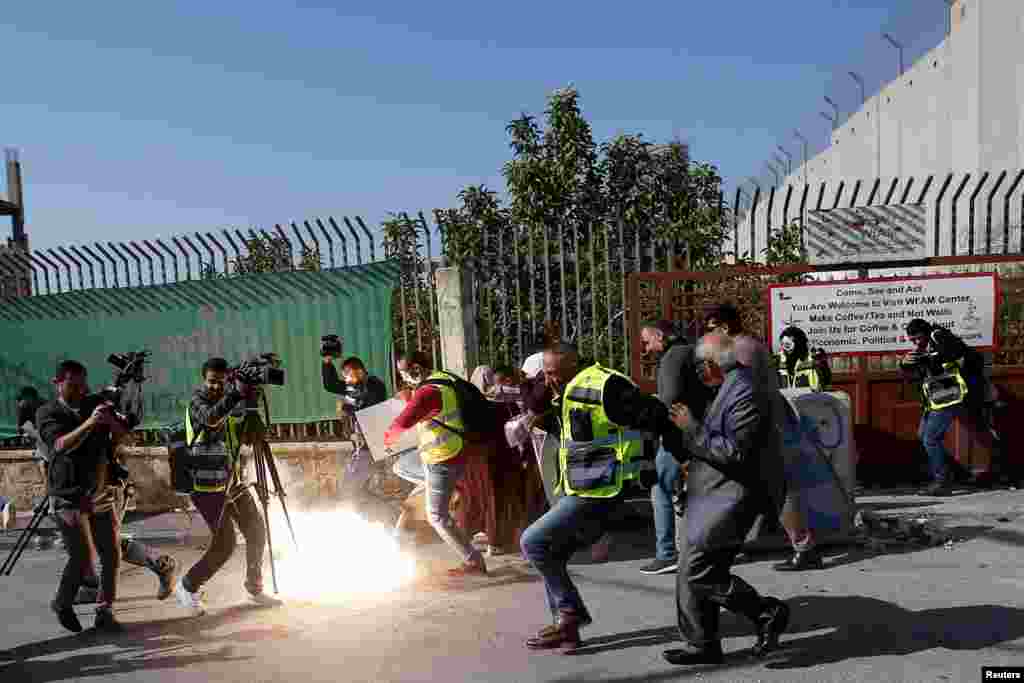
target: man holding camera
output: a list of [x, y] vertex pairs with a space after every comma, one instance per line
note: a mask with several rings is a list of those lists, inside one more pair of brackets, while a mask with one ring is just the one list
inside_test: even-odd
[[[129, 537], [122, 536], [120, 540], [121, 556], [125, 563], [146, 568], [156, 575], [159, 581], [157, 600], [164, 600], [172, 593], [176, 574], [176, 561], [172, 556], [159, 554], [149, 547]], [[19, 431], [36, 443], [34, 453], [37, 463], [45, 481], [47, 477], [47, 469], [50, 458], [49, 450], [39, 437], [36, 427], [36, 412], [43, 403], [34, 387], [23, 387], [18, 394], [17, 399]], [[110, 485], [113, 510], [118, 517], [119, 527], [122, 527], [132, 490], [127, 471], [119, 461], [114, 448], [114, 457], [111, 463], [112, 479]], [[88, 547], [91, 560], [84, 566], [82, 583], [75, 600], [76, 604], [96, 603], [100, 596], [100, 584], [96, 568], [96, 548], [90, 543]]]
[[[383, 381], [375, 376], [369, 375], [363, 362], [355, 356], [347, 358], [342, 364], [342, 378], [339, 379], [333, 360], [342, 354], [342, 340], [334, 334], [322, 337], [321, 354], [323, 358], [322, 373], [323, 386], [327, 392], [341, 396], [344, 414], [352, 416], [357, 411], [367, 408], [387, 400], [387, 388]], [[355, 422], [354, 440], [357, 444], [345, 473], [343, 497], [351, 497], [361, 491], [369, 477], [372, 457], [359, 428], [358, 422]]]
[[960, 338], [945, 328], [934, 325], [923, 319], [913, 319], [906, 326], [906, 337], [915, 348], [901, 360], [900, 366], [905, 375], [921, 385], [922, 414], [918, 433], [927, 453], [932, 481], [920, 495], [943, 496], [951, 494], [950, 479], [946, 463], [949, 455], [944, 445], [945, 436], [956, 417], [965, 414], [965, 409], [970, 408], [977, 414], [987, 398], [983, 395], [984, 377], [984, 361], [980, 353], [971, 348]]
[[115, 440], [128, 431], [122, 417], [117, 415], [112, 404], [99, 396], [88, 395], [87, 369], [78, 361], [66, 360], [58, 364], [53, 380], [58, 398], [39, 407], [36, 418], [40, 440], [51, 455], [47, 475], [48, 492], [58, 527], [69, 555], [56, 595], [50, 605], [63, 627], [78, 633], [83, 629], [72, 607], [91, 557], [90, 546], [94, 544], [100, 559], [102, 595], [96, 610], [95, 627], [98, 631], [117, 632], [123, 629], [113, 614], [120, 560], [119, 533], [119, 518], [110, 502], [109, 480]]
[[246, 542], [246, 575], [245, 586], [253, 603], [263, 606], [281, 605], [280, 601], [263, 593], [262, 568], [266, 537], [264, 522], [255, 501], [244, 480], [240, 454], [240, 420], [233, 414], [248, 401], [256, 401], [261, 380], [261, 367], [244, 363], [236, 372], [233, 381], [228, 381], [228, 363], [222, 358], [211, 358], [202, 367], [203, 384], [196, 388], [185, 416], [186, 436], [189, 444], [194, 444], [211, 451], [220, 447], [225, 455], [222, 471], [204, 472], [202, 483], [198, 479], [191, 499], [212, 532], [212, 539], [204, 555], [176, 584], [175, 594], [179, 604], [197, 616], [204, 614], [207, 609], [199, 590], [230, 558], [236, 546], [236, 524]]

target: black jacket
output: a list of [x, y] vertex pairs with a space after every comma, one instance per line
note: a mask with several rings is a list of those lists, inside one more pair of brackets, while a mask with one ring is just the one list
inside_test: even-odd
[[[670, 421], [668, 409], [658, 398], [644, 393], [629, 381], [619, 376], [611, 376], [604, 386], [604, 407], [609, 419], [617, 425], [666, 437], [678, 450], [682, 445], [680, 433]], [[560, 413], [552, 407], [543, 413], [543, 418], [539, 427], [550, 434], [560, 437]], [[535, 413], [541, 406], [534, 404], [531, 409]]]
[[375, 376], [369, 375], [364, 383], [356, 385], [349, 385], [341, 381], [334, 363], [322, 363], [322, 378], [324, 389], [330, 393], [342, 396], [354, 412], [377, 404], [387, 400], [387, 391], [386, 386], [382, 380]]
[[83, 497], [93, 495], [97, 489], [101, 468], [108, 467], [113, 458], [113, 445], [109, 429], [104, 427], [97, 427], [73, 450], [66, 452], [57, 452], [55, 446], [57, 439], [70, 433], [83, 424], [100, 402], [98, 397], [92, 396], [85, 398], [77, 412], [58, 400], [47, 402], [38, 409], [35, 419], [40, 439], [50, 454], [50, 462], [48, 468], [48, 489], [55, 508], [62, 509], [77, 507]]
[[714, 392], [703, 384], [696, 372], [695, 348], [683, 342], [676, 342], [665, 350], [659, 360], [657, 370], [657, 396], [669, 408], [676, 403], [684, 403], [698, 420], [702, 420], [708, 406], [714, 398]]
[[201, 385], [194, 390], [190, 405], [189, 416], [193, 431], [193, 438], [197, 438], [200, 430], [207, 424], [207, 428], [203, 434], [203, 441], [207, 443], [217, 443], [225, 439], [225, 417], [237, 410], [243, 398], [233, 383], [229, 383], [224, 394], [219, 400], [215, 400], [210, 397], [205, 385]]

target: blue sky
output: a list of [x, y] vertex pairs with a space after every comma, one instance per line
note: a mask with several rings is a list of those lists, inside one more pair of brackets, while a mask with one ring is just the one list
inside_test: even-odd
[[500, 166], [510, 158], [504, 126], [522, 111], [541, 113], [550, 90], [573, 83], [599, 141], [620, 132], [641, 133], [653, 142], [678, 137], [692, 144], [695, 157], [715, 163], [730, 181], [760, 172], [779, 141], [798, 154], [789, 131], [797, 125], [823, 144], [829, 125], [816, 112], [835, 72], [855, 63], [883, 74], [896, 57], [877, 35], [883, 25], [942, 25], [942, 3], [894, 0], [818, 0], [609, 3], [604, 9], [592, 2], [463, 3], [215, 2], [71, 3], [37, 0], [4, 8], [0, 41], [5, 60], [0, 145], [19, 147], [25, 177], [29, 235], [34, 247], [153, 237], [228, 227], [262, 226], [321, 215], [361, 215], [375, 225], [390, 211], [418, 211], [454, 205], [460, 188], [479, 182], [501, 190]]

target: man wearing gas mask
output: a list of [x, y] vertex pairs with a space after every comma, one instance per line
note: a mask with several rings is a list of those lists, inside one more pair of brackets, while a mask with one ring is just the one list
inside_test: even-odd
[[777, 357], [777, 368], [780, 388], [806, 388], [816, 391], [826, 390], [831, 383], [832, 375], [824, 349], [811, 349], [805, 332], [797, 326], [789, 326], [780, 335], [780, 352]]
[[779, 636], [788, 624], [789, 608], [780, 600], [760, 596], [754, 588], [730, 571], [736, 556], [759, 515], [777, 516], [785, 487], [781, 430], [773, 421], [772, 393], [781, 401], [781, 394], [757, 389], [752, 370], [738, 363], [735, 338], [721, 334], [709, 334], [699, 340], [696, 351], [697, 370], [702, 382], [717, 392], [702, 422], [697, 422], [684, 404], [673, 406], [672, 418], [680, 432], [684, 450], [673, 452], [690, 454], [686, 509], [679, 525], [681, 554], [677, 576], [677, 616], [684, 647], [665, 651], [664, 658], [672, 664], [719, 664], [723, 659], [718, 618], [722, 607], [743, 615], [752, 621], [758, 634], [753, 653], [760, 656], [777, 647]]

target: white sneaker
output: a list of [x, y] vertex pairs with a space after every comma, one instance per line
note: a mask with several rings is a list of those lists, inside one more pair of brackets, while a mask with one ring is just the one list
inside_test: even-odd
[[182, 579], [179, 578], [175, 585], [175, 596], [179, 605], [183, 608], [191, 611], [193, 616], [203, 616], [206, 612], [206, 606], [203, 600], [202, 594], [198, 592], [194, 593], [187, 591], [184, 587]]
[[257, 594], [250, 594], [249, 597], [250, 602], [257, 606], [266, 607], [276, 607], [281, 606], [284, 604], [281, 600], [261, 592]]
[[[16, 523], [16, 514], [13, 502], [8, 500], [3, 503], [2, 507], [0, 507], [0, 530], [7, 531], [12, 530]], [[12, 526], [12, 520], [14, 523]]]

